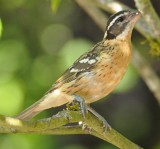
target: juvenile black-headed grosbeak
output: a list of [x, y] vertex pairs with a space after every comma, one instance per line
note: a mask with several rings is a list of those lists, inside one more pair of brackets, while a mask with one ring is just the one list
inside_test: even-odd
[[16, 118], [25, 120], [29, 119], [46, 109], [63, 105], [74, 100], [80, 101], [82, 106], [84, 104], [88, 104], [96, 101], [104, 97], [110, 93], [117, 85], [125, 74], [126, 70], [131, 58], [131, 36], [133, 28], [136, 22], [140, 16], [140, 12], [137, 12], [129, 10], [124, 10], [126, 11], [121, 11], [113, 15], [109, 18], [103, 40], [95, 45], [90, 51], [84, 54], [78, 59], [74, 62], [72, 66], [67, 69], [62, 75], [55, 83], [49, 91], [39, 100], [20, 114]]

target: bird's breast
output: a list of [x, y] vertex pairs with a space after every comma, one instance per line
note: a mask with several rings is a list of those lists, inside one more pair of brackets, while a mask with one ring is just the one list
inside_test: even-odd
[[[75, 93], [85, 99], [86, 103], [90, 103], [100, 99], [104, 97], [110, 93], [118, 84], [123, 77], [125, 73], [130, 60], [130, 55], [131, 55], [130, 51], [130, 47], [128, 47], [124, 45], [122, 50], [121, 48], [113, 49], [112, 51], [108, 52], [102, 52], [100, 56], [100, 60], [92, 71], [82, 77], [80, 81], [83, 84], [79, 85], [81, 86], [81, 89], [78, 89]], [[128, 49], [123, 49], [126, 48]]]
[[78, 78], [62, 86], [60, 89], [63, 93], [67, 94], [72, 95], [74, 94], [79, 96], [84, 99], [87, 103], [91, 103], [96, 101], [108, 95], [118, 84], [123, 77], [125, 73], [130, 60], [131, 54], [130, 48], [129, 44], [121, 43], [117, 44], [117, 40], [115, 45], [113, 41], [110, 45], [108, 49], [108, 46], [106, 51], [105, 48], [101, 50], [99, 55], [98, 60], [95, 65], [92, 69], [82, 73]]

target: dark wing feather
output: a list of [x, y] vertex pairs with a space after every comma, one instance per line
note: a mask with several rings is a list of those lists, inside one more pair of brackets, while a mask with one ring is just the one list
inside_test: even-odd
[[[98, 59], [100, 52], [96, 52], [99, 50], [101, 50], [102, 46], [101, 48], [102, 43], [101, 42], [97, 44], [96, 44], [91, 51], [87, 52], [81, 56], [74, 62], [72, 66], [67, 69], [56, 82], [54, 85], [54, 87], [58, 87], [65, 83], [66, 83], [70, 82], [74, 80], [80, 75], [85, 72], [88, 72], [92, 70], [98, 61]], [[88, 61], [83, 63], [82, 64], [82, 60], [86, 60], [84, 59], [88, 59]], [[90, 60], [94, 60], [95, 61], [94, 63], [90, 61]]]
[[[82, 56], [77, 60], [74, 63], [71, 67], [67, 69], [57, 81], [56, 83], [65, 83], [75, 80], [81, 73], [89, 71], [94, 67], [98, 60], [96, 59], [97, 55], [97, 54], [90, 52], [88, 52]], [[79, 61], [83, 60], [87, 59], [88, 59], [88, 62], [84, 63], [82, 63]], [[95, 62], [93, 63], [87, 63], [91, 60], [95, 60]]]

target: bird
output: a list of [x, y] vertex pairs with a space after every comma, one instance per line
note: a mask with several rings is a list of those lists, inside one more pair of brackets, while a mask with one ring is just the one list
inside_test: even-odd
[[140, 11], [132, 10], [122, 10], [110, 16], [107, 22], [106, 28], [103, 39], [95, 45], [92, 49], [85, 53], [76, 60], [60, 77], [52, 86], [46, 94], [40, 99], [28, 108], [15, 117], [18, 119], [23, 120], [28, 120], [32, 118], [41, 112], [45, 110], [50, 108], [54, 108], [68, 103], [72, 103], [74, 101], [78, 101], [82, 109], [82, 112], [85, 116], [85, 105], [89, 105], [89, 104], [101, 99], [106, 96], [112, 91], [114, 90], [124, 76], [131, 58], [132, 52], [131, 43], [131, 39], [132, 31], [136, 23], [139, 19], [141, 15]]

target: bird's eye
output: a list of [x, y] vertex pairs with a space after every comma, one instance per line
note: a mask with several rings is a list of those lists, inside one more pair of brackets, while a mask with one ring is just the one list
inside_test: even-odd
[[124, 17], [119, 17], [117, 20], [117, 22], [123, 22], [124, 21]]

